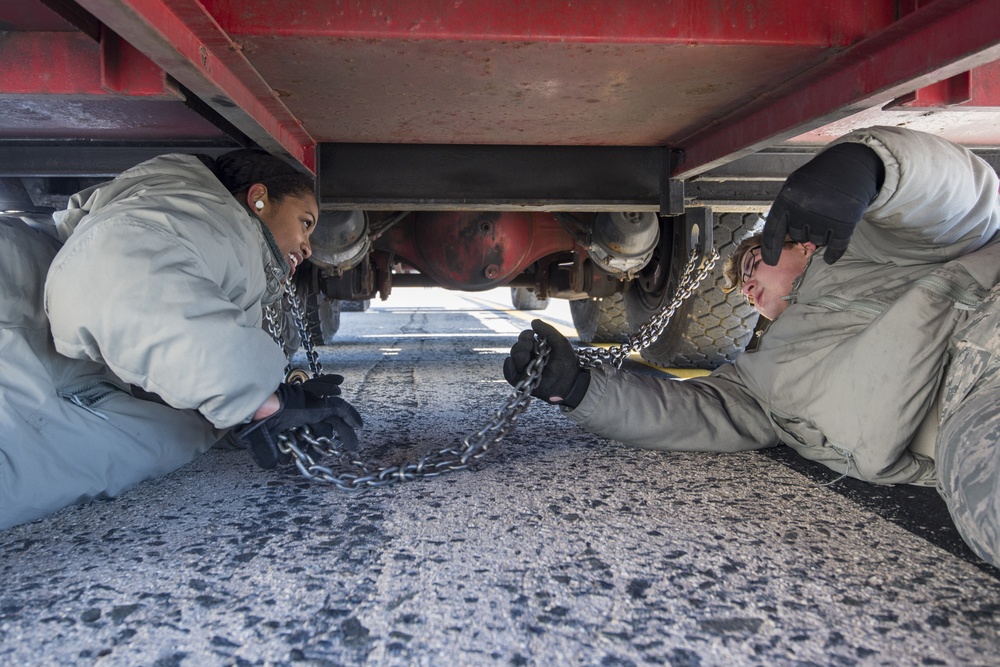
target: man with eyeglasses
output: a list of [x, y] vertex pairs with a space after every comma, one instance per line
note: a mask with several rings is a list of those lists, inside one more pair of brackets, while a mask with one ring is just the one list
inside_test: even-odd
[[873, 127], [843, 137], [788, 177], [770, 211], [762, 234], [745, 239], [723, 267], [729, 290], [739, 289], [770, 324], [754, 349], [705, 377], [682, 381], [634, 375], [607, 367], [580, 369], [570, 343], [551, 327], [537, 320], [520, 336], [504, 366], [504, 376], [512, 384], [525, 375], [535, 333], [546, 338], [553, 349], [535, 396], [557, 405], [569, 419], [589, 431], [635, 446], [662, 450], [736, 452], [785, 445], [843, 475], [872, 482], [936, 485], [964, 539], [981, 558], [1000, 568], [1000, 206], [997, 173], [972, 152], [932, 135], [900, 128]]

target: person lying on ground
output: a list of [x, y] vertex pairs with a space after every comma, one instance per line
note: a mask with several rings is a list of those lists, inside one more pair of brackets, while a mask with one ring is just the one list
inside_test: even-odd
[[0, 529], [37, 519], [66, 506], [99, 497], [113, 497], [140, 482], [175, 470], [215, 444], [229, 430], [262, 467], [273, 467], [282, 457], [276, 436], [290, 428], [308, 425], [315, 435], [337, 436], [347, 448], [356, 443], [355, 429], [363, 423], [356, 410], [340, 397], [340, 376], [328, 375], [302, 385], [283, 384], [286, 356], [261, 326], [263, 307], [281, 297], [284, 282], [311, 253], [309, 239], [319, 215], [312, 179], [264, 151], [240, 150], [213, 158], [168, 154], [140, 164], [111, 181], [73, 195], [66, 210], [55, 214], [57, 236], [13, 218], [0, 223]]
[[965, 541], [983, 560], [1000, 567], [1000, 210], [997, 173], [972, 152], [930, 134], [889, 127], [873, 127], [849, 134], [789, 175], [769, 213], [762, 234], [745, 240], [727, 262], [723, 273], [770, 323], [755, 348], [704, 377], [681, 381], [634, 375], [607, 366], [579, 368], [571, 344], [551, 327], [539, 321], [521, 335], [504, 364], [504, 377], [513, 384], [520, 380], [534, 354], [534, 336], [547, 339], [553, 351], [534, 395], [558, 406], [570, 420], [587, 430], [638, 447], [682, 451], [737, 452], [784, 445], [840, 474], [871, 482], [936, 485]]

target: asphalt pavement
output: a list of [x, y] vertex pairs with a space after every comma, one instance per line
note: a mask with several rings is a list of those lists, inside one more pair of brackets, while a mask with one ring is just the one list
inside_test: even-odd
[[[872, 486], [845, 481], [825, 486], [834, 476], [784, 450], [728, 455], [665, 453], [633, 449], [580, 431], [550, 406], [534, 402], [511, 433], [471, 470], [351, 494], [304, 478], [293, 469], [258, 470], [244, 451], [214, 450], [172, 475], [143, 484], [118, 498], [67, 509], [41, 521], [0, 532], [0, 665], [471, 665], [669, 665], [675, 667], [761, 665], [1000, 665], [1000, 574], [964, 549], [932, 489]], [[320, 348], [325, 368], [346, 375], [345, 394], [364, 416], [363, 454], [388, 466], [452, 446], [487, 423], [510, 394], [499, 368], [518, 331], [536, 314], [570, 330], [564, 303], [539, 314], [511, 312], [503, 290], [474, 295], [406, 289], [363, 313], [344, 313], [336, 345]], [[659, 373], [634, 363], [636, 372]]]

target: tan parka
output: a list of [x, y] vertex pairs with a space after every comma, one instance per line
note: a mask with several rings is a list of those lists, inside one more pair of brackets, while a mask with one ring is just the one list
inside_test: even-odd
[[62, 233], [72, 232], [49, 269], [45, 292], [45, 305], [57, 351], [71, 358], [95, 360], [107, 366], [118, 378], [156, 394], [174, 408], [198, 410], [217, 427], [226, 428], [247, 421], [279, 384], [286, 361], [280, 349], [262, 328], [262, 304], [280, 297], [280, 281], [289, 268], [270, 248], [274, 241], [196, 157], [166, 154], [128, 170], [113, 181], [74, 196], [68, 209], [55, 217]]
[[748, 352], [708, 376], [684, 381], [635, 376], [605, 368], [593, 372], [589, 391], [576, 410], [562, 409], [569, 418], [588, 430], [635, 446], [678, 451], [744, 451], [786, 444], [802, 455], [855, 478], [878, 482], [932, 484], [936, 481], [932, 451], [912, 446], [919, 427], [935, 422], [935, 399], [945, 379], [953, 335], [1000, 278], [1000, 208], [997, 173], [971, 152], [932, 135], [896, 128], [878, 127], [854, 132], [841, 140], [868, 144], [882, 158], [886, 169], [885, 183], [856, 229], [845, 256], [828, 266], [817, 251], [794, 286], [789, 307], [772, 323], [755, 352]]
[[[56, 216], [67, 239], [65, 245], [21, 223], [0, 223], [0, 529], [39, 518], [63, 507], [97, 497], [113, 497], [140, 482], [174, 471], [213, 445], [229, 427], [247, 420], [281, 382], [286, 357], [261, 327], [261, 303], [279, 297], [280, 280], [287, 270], [263, 226], [246, 212], [197, 158], [170, 154], [143, 163], [112, 181], [73, 196], [68, 210]], [[132, 396], [129, 383], [159, 395], [170, 406]]]

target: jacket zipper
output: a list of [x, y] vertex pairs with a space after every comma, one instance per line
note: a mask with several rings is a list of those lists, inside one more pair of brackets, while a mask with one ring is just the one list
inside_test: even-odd
[[[124, 388], [109, 380], [98, 380], [79, 387], [68, 390], [59, 390], [58, 394], [74, 404], [104, 420], [108, 420], [107, 416], [93, 407], [108, 397], [116, 393], [129, 393]], [[92, 397], [85, 398], [81, 395], [91, 390], [102, 385], [109, 387], [109, 389]]]

